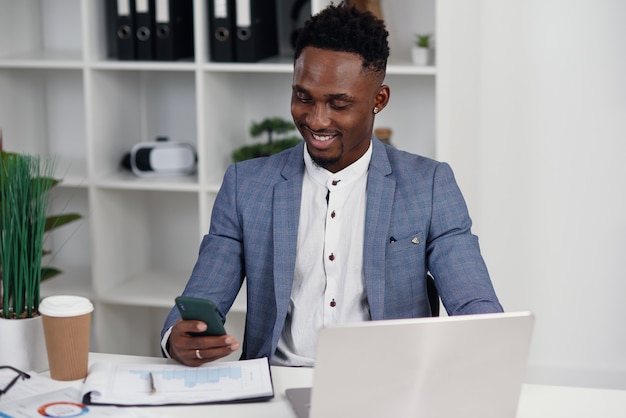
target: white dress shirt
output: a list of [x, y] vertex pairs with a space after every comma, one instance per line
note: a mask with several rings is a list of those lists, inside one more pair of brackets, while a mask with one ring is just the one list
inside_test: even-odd
[[369, 308], [364, 289], [363, 267], [363, 247], [366, 198], [367, 174], [372, 152], [371, 143], [366, 154], [354, 163], [337, 173], [332, 173], [314, 164], [304, 146], [304, 158], [306, 170], [303, 180], [297, 247], [296, 265], [289, 309], [285, 323], [272, 364], [294, 366], [313, 366], [318, 332], [322, 327], [337, 323], [370, 320]]
[[[367, 152], [353, 164], [336, 173], [332, 173], [314, 164], [304, 146], [305, 173], [303, 182], [297, 245], [296, 268], [288, 313], [278, 346], [271, 363], [275, 365], [300, 366], [313, 366], [318, 331], [324, 326], [336, 323], [370, 320], [369, 306], [364, 292], [363, 261], [363, 247], [366, 201], [367, 174], [372, 152], [371, 143]], [[172, 328], [164, 334], [161, 344], [164, 352], [169, 357], [166, 346]]]

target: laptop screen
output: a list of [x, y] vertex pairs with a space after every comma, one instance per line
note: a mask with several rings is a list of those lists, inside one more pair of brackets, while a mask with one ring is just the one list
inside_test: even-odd
[[[310, 418], [349, 417], [429, 417], [500, 418], [515, 417], [529, 350], [534, 322], [534, 316], [528, 312], [376, 321], [336, 325], [322, 329], [319, 334], [314, 373], [314, 384], [310, 398]], [[294, 410], [308, 410], [302, 404], [309, 397], [301, 392], [288, 394], [288, 399], [301, 398]]]

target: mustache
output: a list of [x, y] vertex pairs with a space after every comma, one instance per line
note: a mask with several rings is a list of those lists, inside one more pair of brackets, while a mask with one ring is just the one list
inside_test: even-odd
[[310, 133], [312, 134], [324, 136], [325, 135], [340, 135], [339, 131], [338, 131], [334, 129], [325, 129], [317, 130], [312, 128], [308, 125], [305, 123], [299, 123], [301, 124], [297, 124], [298, 128], [301, 132], [305, 131]]

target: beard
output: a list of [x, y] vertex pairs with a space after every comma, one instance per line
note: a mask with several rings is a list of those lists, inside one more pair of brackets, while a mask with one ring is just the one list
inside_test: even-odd
[[340, 161], [343, 154], [343, 143], [341, 143], [341, 147], [340, 151], [336, 156], [330, 155], [324, 155], [316, 154], [312, 153], [309, 148], [309, 154], [313, 163], [317, 166], [327, 170], [334, 165]]
[[310, 155], [311, 157], [312, 162], [317, 166], [322, 168], [327, 169], [336, 163], [340, 160], [340, 157], [325, 157]]

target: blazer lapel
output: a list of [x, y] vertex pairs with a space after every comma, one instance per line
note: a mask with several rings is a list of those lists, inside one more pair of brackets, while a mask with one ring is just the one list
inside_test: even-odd
[[365, 286], [372, 320], [384, 319], [385, 279], [385, 251], [390, 223], [396, 184], [384, 146], [377, 138], [372, 138], [373, 151], [368, 173], [366, 214], [364, 238], [363, 263]]
[[302, 180], [304, 171], [303, 150], [303, 145], [299, 144], [291, 152], [281, 173], [284, 181], [278, 182], [274, 188], [273, 211], [274, 278], [275, 293], [277, 304], [277, 328], [279, 334], [283, 326], [289, 304], [291, 293], [295, 268], [298, 227], [302, 188]]

